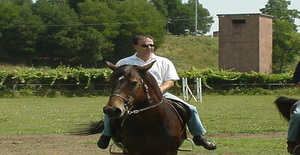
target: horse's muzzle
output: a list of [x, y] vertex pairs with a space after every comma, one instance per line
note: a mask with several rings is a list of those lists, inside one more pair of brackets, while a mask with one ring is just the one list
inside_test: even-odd
[[123, 113], [122, 109], [115, 107], [109, 107], [107, 106], [103, 108], [103, 112], [107, 115], [108, 115], [109, 118], [118, 118], [122, 116], [123, 114]]

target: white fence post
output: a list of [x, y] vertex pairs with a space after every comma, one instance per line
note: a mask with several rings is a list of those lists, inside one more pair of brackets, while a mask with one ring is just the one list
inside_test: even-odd
[[197, 89], [197, 101], [201, 103], [202, 103], [202, 87], [201, 78], [196, 78], [196, 83], [197, 87], [196, 91]]
[[186, 78], [182, 78], [182, 90], [183, 94], [182, 92], [183, 98], [183, 100], [187, 101], [188, 100], [187, 97], [188, 99], [187, 95], [188, 95], [186, 91], [186, 80], [185, 82]]
[[[189, 101], [192, 97], [195, 101], [196, 102], [202, 102], [202, 93], [201, 82], [201, 78], [196, 78], [196, 84], [197, 94], [197, 98], [194, 96], [192, 91], [191, 90], [188, 85], [187, 78], [182, 78], [182, 86], [183, 94], [183, 98], [185, 101]], [[191, 96], [189, 99], [188, 95], [189, 96], [189, 92]]]

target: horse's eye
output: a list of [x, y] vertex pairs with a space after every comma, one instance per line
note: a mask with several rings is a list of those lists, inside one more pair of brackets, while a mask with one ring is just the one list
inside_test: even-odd
[[136, 86], [138, 82], [136, 81], [132, 82], [131, 83], [132, 86]]

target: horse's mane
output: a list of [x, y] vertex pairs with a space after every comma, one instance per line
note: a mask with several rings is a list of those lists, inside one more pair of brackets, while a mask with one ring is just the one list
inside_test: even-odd
[[150, 87], [152, 87], [153, 92], [152, 93], [161, 100], [162, 98], [162, 93], [155, 78], [154, 77], [151, 73], [147, 71], [147, 73], [146, 71], [143, 79], [146, 84]]

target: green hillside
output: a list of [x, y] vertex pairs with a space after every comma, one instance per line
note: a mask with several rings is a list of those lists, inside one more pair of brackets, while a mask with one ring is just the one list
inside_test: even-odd
[[[207, 68], [214, 69], [219, 69], [218, 62], [218, 38], [214, 38], [206, 36], [182, 36], [178, 37], [174, 36], [167, 36], [165, 42], [156, 50], [156, 54], [162, 56], [166, 57], [172, 61], [175, 65], [178, 71], [183, 71], [191, 68], [192, 67], [199, 69], [203, 69]], [[291, 63], [288, 67], [284, 69], [285, 72], [294, 71], [298, 61]], [[300, 59], [299, 54], [296, 59]]]
[[169, 59], [173, 62], [177, 69], [179, 71], [188, 69], [192, 67], [199, 69], [209, 68], [214, 69], [218, 69], [218, 38], [214, 38], [205, 36], [182, 36], [178, 37], [174, 36], [167, 36], [164, 44], [163, 44], [154, 52], [158, 55], [163, 56]]

